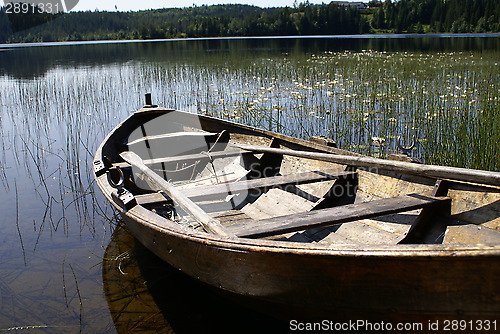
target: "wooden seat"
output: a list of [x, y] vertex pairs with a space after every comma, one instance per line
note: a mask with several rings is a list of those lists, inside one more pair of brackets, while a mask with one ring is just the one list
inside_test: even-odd
[[155, 135], [144, 136], [131, 141], [126, 144], [128, 145], [132, 145], [143, 142], [147, 141], [163, 139], [170, 138], [176, 138], [182, 137], [180, 138], [193, 137], [212, 137], [217, 135], [217, 133], [203, 132], [175, 132], [173, 133], [167, 133], [163, 134]]
[[[215, 159], [243, 155], [251, 155], [254, 153], [237, 150], [228, 150], [226, 151], [218, 151], [207, 153], [190, 154], [174, 156], [161, 158], [149, 159], [144, 159], [143, 162], [146, 165], [150, 165], [163, 163], [167, 164], [174, 163], [182, 163], [192, 161], [199, 161]], [[112, 164], [115, 166], [122, 167], [120, 168], [130, 167], [129, 163], [123, 162]]]
[[337, 179], [343, 177], [347, 178], [356, 176], [356, 172], [337, 172], [328, 170], [326, 171], [316, 171], [293, 174], [246, 180], [236, 182], [213, 185], [209, 186], [189, 188], [182, 190], [185, 195], [192, 198], [212, 195], [229, 194], [233, 194], [251, 190], [260, 190], [264, 191], [271, 188], [278, 187], [285, 187], [288, 185], [297, 185]]
[[[213, 185], [180, 189], [183, 194], [191, 198], [197, 198], [207, 196], [229, 194], [234, 194], [250, 190], [266, 190], [275, 187], [285, 187], [288, 185], [296, 185], [337, 179], [342, 178], [355, 178], [357, 174], [354, 172], [340, 172], [328, 171], [314, 171], [288, 175], [254, 179]], [[149, 194], [136, 196], [137, 202], [142, 205], [164, 200], [163, 196], [156, 194]]]
[[413, 194], [397, 197], [389, 198], [357, 204], [352, 204], [308, 212], [289, 215], [255, 221], [251, 223], [240, 224], [236, 224], [230, 227], [230, 231], [239, 237], [257, 238], [320, 227], [330, 225], [339, 224], [380, 216], [441, 205], [449, 204], [452, 199], [445, 197], [436, 197], [419, 194]]

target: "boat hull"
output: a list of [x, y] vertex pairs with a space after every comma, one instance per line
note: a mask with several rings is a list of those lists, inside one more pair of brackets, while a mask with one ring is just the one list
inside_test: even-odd
[[[375, 321], [407, 322], [412, 321], [429, 322], [437, 319], [492, 320], [500, 314], [500, 296], [498, 285], [500, 274], [500, 247], [498, 243], [484, 244], [474, 242], [470, 244], [412, 244], [375, 245], [303, 243], [216, 235], [188, 228], [153, 213], [142, 205], [126, 207], [117, 202], [113, 195], [116, 190], [110, 185], [106, 174], [100, 172], [105, 156], [110, 157], [112, 162], [121, 162], [115, 143], [122, 143], [128, 132], [142, 124], [140, 119], [155, 120], [155, 110], [132, 116], [110, 133], [96, 153], [97, 170], [96, 180], [104, 195], [120, 213], [128, 227], [141, 243], [166, 262], [190, 276], [265, 312], [288, 319], [331, 319], [336, 321], [366, 319]], [[214, 132], [223, 128], [233, 132], [277, 139], [288, 147], [346, 154], [343, 151], [270, 132], [206, 117], [200, 117], [206, 131]], [[470, 201], [457, 202], [452, 208], [452, 213], [468, 219], [475, 214], [493, 229], [497, 225], [498, 200], [493, 197], [483, 213]], [[433, 189], [434, 179], [415, 178], [415, 187], [409, 186], [412, 179], [396, 176], [394, 187], [404, 181], [405, 191]], [[475, 194], [478, 202], [487, 198], [484, 188], [466, 184], [466, 190], [455, 190], [457, 199], [464, 194]], [[373, 181], [373, 173], [364, 172], [360, 179], [378, 192], [386, 191], [387, 184]], [[385, 180], [393, 177], [383, 174], [376, 177]], [[198, 116], [185, 115], [187, 120]], [[498, 196], [498, 188], [493, 195]]]
[[436, 319], [491, 319], [499, 314], [498, 278], [500, 274], [499, 259], [496, 251], [490, 255], [482, 249], [470, 249], [457, 256], [453, 256], [453, 250], [430, 251], [424, 249], [421, 254], [413, 249], [406, 254], [400, 250], [359, 250], [346, 248], [342, 250], [331, 250], [324, 248], [304, 251], [299, 248], [278, 248], [250, 243], [240, 244], [214, 242], [178, 234], [140, 221], [125, 214], [123, 218], [129, 228], [142, 244], [166, 262], [190, 276], [208, 285], [241, 298], [241, 302], [250, 304], [285, 319], [331, 319], [342, 320], [365, 319], [391, 321], [426, 321]]

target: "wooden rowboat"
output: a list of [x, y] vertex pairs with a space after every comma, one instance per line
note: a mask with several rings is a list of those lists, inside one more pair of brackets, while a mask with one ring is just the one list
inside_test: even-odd
[[113, 204], [137, 239], [162, 259], [190, 276], [270, 312], [293, 319], [377, 319], [387, 321], [405, 321], [443, 319], [494, 319], [500, 314], [500, 295], [498, 286], [500, 274], [500, 173], [384, 160], [366, 157], [332, 147], [210, 117], [147, 105], [130, 116], [108, 135], [96, 152], [94, 167], [96, 181], [106, 198]]

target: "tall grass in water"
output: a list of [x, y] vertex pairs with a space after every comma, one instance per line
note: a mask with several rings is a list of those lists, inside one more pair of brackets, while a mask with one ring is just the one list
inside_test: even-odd
[[[161, 64], [143, 68], [143, 75], [152, 78], [165, 105], [217, 116], [303, 138], [315, 135], [323, 135], [335, 139], [340, 147], [366, 154], [383, 156], [389, 152], [397, 149], [397, 138], [408, 144], [415, 138], [417, 145], [413, 154], [429, 163], [497, 170], [498, 145], [494, 141], [497, 137], [499, 86], [497, 78], [500, 73], [494, 53], [457, 52], [411, 53], [405, 52], [343, 51], [303, 55], [284, 55], [255, 59], [226, 58], [223, 63], [201, 63], [196, 66], [178, 63], [167, 66]], [[373, 146], [374, 141], [381, 141], [385, 146]]]
[[[500, 104], [499, 89], [492, 84], [486, 86], [486, 94], [481, 97], [481, 108], [478, 113], [476, 122], [477, 124], [477, 139], [473, 143], [474, 151], [472, 155], [473, 159], [469, 165], [473, 168], [488, 168], [496, 171], [500, 170]], [[498, 80], [498, 76], [494, 76], [490, 82], [496, 82], [492, 80]]]
[[[453, 114], [434, 118], [428, 123], [427, 133], [434, 136], [436, 144], [428, 158], [429, 162], [439, 164], [449, 164], [464, 167], [480, 169], [500, 170], [499, 159], [500, 155], [500, 148], [498, 144], [500, 139], [500, 113], [498, 89], [492, 80], [486, 78], [473, 83], [471, 89], [481, 92], [473, 97], [468, 97], [452, 108]], [[456, 95], [449, 94], [449, 98], [456, 98]]]

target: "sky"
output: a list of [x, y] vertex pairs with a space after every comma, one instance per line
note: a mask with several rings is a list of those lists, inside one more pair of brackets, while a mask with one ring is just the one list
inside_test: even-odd
[[[120, 11], [133, 11], [149, 9], [180, 7], [192, 7], [194, 4], [198, 6], [205, 5], [237, 3], [241, 3], [253, 5], [261, 7], [283, 7], [287, 6], [292, 7], [294, 4], [294, 0], [236, 0], [230, 1], [218, 0], [79, 0], [78, 4], [73, 9], [73, 11], [99, 10], [116, 11], [115, 6]], [[309, 0], [310, 3], [314, 4], [329, 3], [331, 0]], [[304, 0], [298, 0], [298, 3], [306, 1]], [[355, 0], [346, 0], [350, 2]]]

